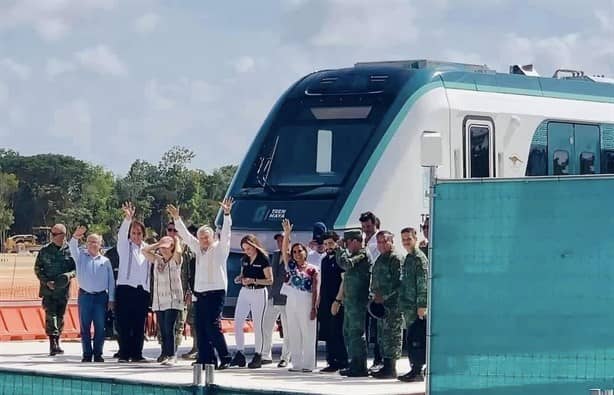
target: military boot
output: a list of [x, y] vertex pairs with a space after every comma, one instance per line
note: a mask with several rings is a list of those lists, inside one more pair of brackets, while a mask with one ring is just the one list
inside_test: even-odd
[[369, 377], [369, 372], [368, 372], [366, 360], [361, 361], [359, 360], [351, 360], [350, 366], [345, 374], [339, 373], [343, 375], [349, 377]]
[[56, 340], [55, 336], [48, 336], [49, 338], [49, 356], [54, 356], [58, 354], [57, 351], [57, 347]]
[[60, 347], [60, 336], [55, 336], [56, 353], [59, 354], [64, 354], [64, 350]]
[[257, 353], [255, 353], [252, 360], [248, 365], [248, 368], [252, 369], [259, 368], [262, 366], [262, 361], [261, 354]]
[[379, 379], [391, 379], [397, 377], [396, 366], [396, 361], [390, 358], [384, 358], [384, 364], [382, 368], [378, 371], [372, 374], [372, 377]]

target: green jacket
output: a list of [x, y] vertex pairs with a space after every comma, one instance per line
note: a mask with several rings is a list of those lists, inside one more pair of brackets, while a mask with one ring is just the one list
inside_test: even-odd
[[349, 301], [363, 299], [367, 300], [368, 296], [370, 283], [371, 262], [366, 250], [362, 249], [352, 255], [347, 249], [337, 248], [335, 252], [337, 264], [345, 271], [344, 276], [344, 298]]
[[69, 248], [66, 243], [60, 248], [53, 243], [49, 243], [40, 250], [37, 256], [34, 269], [36, 275], [40, 282], [39, 297], [50, 296], [55, 296], [59, 297], [64, 295], [68, 298], [69, 290], [69, 286], [62, 288], [56, 288], [52, 290], [45, 284], [49, 281], [57, 281], [60, 275], [66, 275], [70, 279], [75, 278], [75, 263], [70, 254]]
[[391, 252], [379, 255], [373, 266], [371, 288], [374, 293], [381, 295], [384, 300], [384, 306], [391, 308], [398, 308], [401, 284], [401, 275], [403, 256], [395, 250]]
[[401, 287], [401, 294], [400, 299], [403, 306], [413, 309], [427, 307], [427, 277], [428, 261], [425, 255], [420, 249], [416, 247], [413, 252], [407, 254], [402, 268]]

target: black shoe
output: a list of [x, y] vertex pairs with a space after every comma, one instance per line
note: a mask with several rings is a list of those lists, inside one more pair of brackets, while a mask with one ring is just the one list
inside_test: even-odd
[[321, 373], [329, 373], [336, 372], [340, 369], [335, 365], [330, 365], [320, 370]]
[[262, 364], [261, 354], [257, 353], [255, 353], [252, 360], [248, 365], [248, 368], [252, 369], [261, 368]]
[[269, 359], [262, 359], [261, 364], [264, 365], [269, 365], [273, 363], [273, 361]]
[[161, 353], [157, 359], [155, 360], [159, 363], [163, 362], [167, 357], [166, 356], [164, 353]]
[[103, 363], [105, 362], [103, 358], [101, 357], [103, 356], [94, 356], [94, 362], [99, 363]]
[[57, 353], [56, 349], [57, 347], [56, 343], [55, 336], [49, 336], [49, 356], [55, 356]]
[[419, 371], [418, 369], [414, 370], [413, 368], [410, 372], [404, 375], [397, 377], [398, 380], [404, 382], [420, 382], [424, 381], [424, 377], [423, 376]]
[[288, 366], [288, 362], [284, 360], [280, 360], [280, 361], [277, 366], [279, 368], [284, 368]]
[[55, 336], [56, 354], [64, 354], [64, 350], [60, 347], [60, 336]]
[[342, 376], [347, 376], [349, 373], [351, 369], [350, 368], [347, 368], [339, 370], [339, 374]]
[[142, 356], [139, 357], [133, 358], [131, 358], [131, 360], [132, 362], [137, 363], [146, 363], [151, 362], [151, 360]]
[[372, 377], [379, 379], [390, 379], [397, 378], [396, 367], [396, 361], [385, 357], [383, 367], [378, 371], [372, 374]]
[[217, 370], [224, 370], [230, 367], [231, 365], [231, 358], [229, 357], [225, 357], [227, 358], [221, 358], [221, 360], [219, 366], [216, 367]]
[[92, 356], [84, 356], [81, 361], [83, 363], [91, 363], [92, 361]]
[[236, 366], [241, 367], [245, 367], [246, 365], [246, 361], [245, 357], [241, 351], [237, 351], [232, 359], [229, 364], [230, 367]]
[[113, 358], [118, 359], [120, 358], [120, 354], [121, 353], [117, 352], [111, 357]]
[[368, 377], [369, 375], [369, 373], [367, 369], [359, 370], [353, 370], [350, 368], [348, 369], [347, 370], [347, 374], [344, 375], [347, 377]]
[[120, 363], [129, 363], [129, 359], [128, 358], [124, 358], [120, 357], [117, 362]]

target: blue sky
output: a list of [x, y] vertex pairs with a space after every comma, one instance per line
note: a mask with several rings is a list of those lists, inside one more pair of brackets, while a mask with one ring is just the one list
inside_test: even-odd
[[428, 0], [262, 0], [258, 1], [152, 0], [0, 0], [0, 147], [14, 149], [25, 155], [49, 152], [67, 154], [104, 166], [117, 174], [124, 174], [136, 158], [156, 162], [171, 145], [185, 145], [197, 153], [193, 166], [207, 170], [227, 164], [238, 163], [275, 100], [293, 81], [316, 69], [352, 66], [356, 61], [414, 59], [425, 58], [485, 64], [504, 72], [510, 64], [534, 63], [540, 75], [550, 76], [556, 68], [580, 68], [591, 74], [614, 75], [614, 0], [596, 0], [587, 2], [543, 0], [536, 2], [497, 0]]

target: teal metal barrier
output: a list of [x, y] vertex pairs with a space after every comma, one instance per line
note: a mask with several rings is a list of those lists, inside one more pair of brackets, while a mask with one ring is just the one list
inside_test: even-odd
[[430, 393], [434, 395], [447, 394], [575, 394], [588, 394], [591, 388], [614, 389], [614, 179], [607, 177], [590, 178], [501, 180], [466, 182], [444, 182], [436, 185], [433, 213], [430, 362]]

